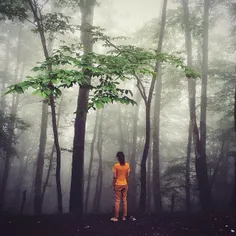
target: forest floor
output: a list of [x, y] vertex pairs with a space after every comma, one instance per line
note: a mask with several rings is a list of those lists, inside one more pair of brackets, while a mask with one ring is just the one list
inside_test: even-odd
[[172, 214], [165, 214], [155, 215], [149, 214], [141, 216], [134, 215], [135, 219], [131, 217], [126, 221], [110, 222], [110, 215], [90, 215], [86, 216], [81, 220], [69, 214], [61, 215], [62, 216], [57, 215], [43, 216], [39, 219], [35, 217], [26, 217], [16, 218], [10, 217], [6, 218], [1, 221], [0, 232], [0, 236], [173, 236], [183, 236], [187, 235], [196, 236], [213, 236], [224, 235], [228, 236], [232, 235], [236, 235], [236, 213], [229, 213], [199, 214], [189, 215], [181, 213], [176, 213]]

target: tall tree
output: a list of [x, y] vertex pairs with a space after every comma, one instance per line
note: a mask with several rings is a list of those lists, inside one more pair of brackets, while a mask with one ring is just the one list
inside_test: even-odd
[[88, 171], [88, 175], [86, 191], [85, 196], [85, 213], [89, 212], [88, 211], [88, 206], [90, 193], [90, 189], [92, 176], [92, 169], [94, 157], [94, 150], [95, 142], [97, 137], [98, 121], [98, 116], [99, 110], [97, 110], [96, 113], [95, 123], [94, 127], [93, 138], [91, 142], [90, 151], [90, 157]]
[[[72, 166], [71, 186], [70, 195], [70, 212], [75, 212], [82, 216], [83, 213], [83, 208], [84, 200], [83, 202], [84, 188], [84, 151], [85, 141], [86, 123], [87, 113], [89, 94], [89, 86], [88, 86], [91, 82], [91, 74], [89, 70], [85, 70], [84, 73], [87, 81], [87, 85], [80, 86], [78, 98], [77, 103], [77, 108], [74, 129], [74, 141], [73, 145]], [[85, 55], [93, 51], [93, 46], [91, 30], [93, 25], [94, 9], [96, 1], [94, 0], [89, 0], [85, 1], [80, 1], [80, 9], [82, 18], [81, 27], [81, 39], [83, 46]]]
[[[43, 185], [41, 199], [42, 204], [43, 204], [43, 200], [45, 195], [46, 189], [48, 187], [48, 183], [50, 178], [50, 174], [52, 170], [53, 166], [53, 162], [55, 150], [55, 144], [53, 144], [49, 158], [49, 164], [46, 176], [45, 181]], [[59, 129], [61, 114], [62, 105], [63, 101], [63, 96], [61, 96], [61, 97], [58, 108], [57, 117], [57, 129]]]
[[[161, 66], [159, 62], [157, 62], [156, 69], [157, 74], [157, 78], [155, 90], [156, 94], [155, 95], [154, 107], [153, 126], [153, 181], [154, 201], [155, 211], [159, 213], [162, 209], [161, 195], [160, 180], [160, 121], [161, 101], [162, 83], [162, 79]], [[167, 4], [168, 0], [163, 0], [162, 15], [160, 25], [160, 32], [159, 37], [158, 46], [157, 50], [160, 52], [162, 51], [162, 47], [163, 43], [165, 28], [166, 18]]]
[[[129, 187], [130, 185], [130, 190], [128, 193], [128, 199], [129, 205], [132, 210], [135, 210], [137, 206], [136, 207], [137, 201], [137, 191], [136, 172], [137, 146], [137, 133], [138, 121], [140, 105], [138, 105], [134, 107], [133, 119], [132, 132], [132, 148], [130, 162], [130, 170], [131, 168], [130, 176], [130, 180]], [[135, 101], [138, 103], [136, 104], [140, 104], [141, 98], [139, 91], [138, 90], [136, 96]]]
[[[56, 116], [54, 95], [50, 92], [49, 99], [43, 100], [42, 111], [41, 130], [40, 137], [40, 141], [38, 157], [36, 173], [35, 186], [35, 198], [34, 200], [35, 214], [41, 214], [42, 208], [42, 203], [41, 199], [42, 191], [42, 177], [43, 173], [44, 159], [46, 144], [47, 133], [48, 113], [48, 102], [52, 110], [51, 111], [52, 125], [53, 129], [54, 141], [57, 156], [56, 177], [57, 192], [58, 212], [62, 214], [62, 197], [60, 176], [61, 162], [61, 154], [58, 135]], [[29, 8], [30, 8], [37, 26], [37, 30], [39, 34], [44, 55], [46, 60], [50, 57], [50, 52], [47, 43], [46, 36], [46, 32], [43, 21], [42, 9], [37, 0], [28, 0]], [[47, 68], [49, 73], [53, 72], [52, 71], [52, 64], [49, 63]], [[49, 82], [48, 87], [53, 86]]]
[[122, 124], [122, 116], [121, 107], [119, 103], [118, 105], [118, 114], [117, 119], [118, 119], [117, 123], [118, 121], [119, 137], [119, 147], [120, 151], [121, 151], [125, 152], [124, 147], [125, 147], [124, 134]]
[[[2, 176], [0, 190], [0, 215], [3, 211], [3, 210], [8, 179], [10, 170], [11, 163], [11, 159], [13, 155], [13, 144], [14, 140], [15, 124], [17, 112], [18, 103], [15, 99], [15, 95], [13, 95], [12, 103], [10, 111], [10, 115], [7, 124], [7, 141], [4, 149], [5, 153], [5, 159]], [[5, 92], [5, 89], [7, 81], [7, 76], [9, 65], [10, 59], [10, 55], [11, 43], [9, 39], [6, 46], [6, 58], [4, 71], [4, 75], [2, 85], [2, 91]], [[18, 52], [16, 64], [15, 75], [14, 75], [16, 78], [19, 68], [20, 61], [19, 63], [19, 61], [21, 42], [22, 31], [20, 26], [18, 38]], [[2, 98], [1, 102], [1, 106], [0, 109], [2, 110], [3, 118], [5, 118], [5, 113], [6, 105], [5, 98]], [[1, 129], [3, 129], [3, 127], [0, 128]]]
[[204, 0], [204, 6], [203, 27], [203, 33], [202, 54], [202, 66], [201, 95], [201, 106], [200, 127], [200, 132], [201, 148], [203, 157], [206, 159], [206, 122], [207, 102], [207, 89], [208, 69], [208, 50], [209, 26], [209, 4], [210, 6], [209, 0]]
[[[202, 153], [201, 143], [200, 139], [199, 130], [196, 119], [196, 81], [192, 78], [188, 78], [188, 85], [189, 103], [189, 107], [191, 126], [193, 138], [193, 142], [195, 150], [195, 166], [198, 183], [199, 194], [199, 198], [202, 210], [211, 210], [213, 206], [212, 205], [211, 193], [210, 188], [207, 169], [206, 157]], [[189, 9], [188, 0], [182, 0], [183, 7], [184, 13], [184, 18], [185, 38], [185, 42], [187, 54], [187, 64], [191, 69], [193, 65], [192, 58], [192, 40], [190, 22], [190, 16]]]
[[96, 187], [94, 201], [94, 212], [98, 213], [99, 211], [101, 199], [102, 192], [103, 176], [102, 164], [102, 160], [103, 138], [103, 127], [104, 113], [104, 109], [102, 109], [99, 119], [98, 130], [97, 149], [99, 159], [97, 179], [96, 183]]
[[191, 212], [191, 202], [190, 185], [190, 173], [191, 159], [192, 141], [192, 133], [191, 122], [189, 122], [188, 134], [187, 151], [186, 159], [185, 174], [185, 185], [186, 203], [186, 210], [187, 212]]

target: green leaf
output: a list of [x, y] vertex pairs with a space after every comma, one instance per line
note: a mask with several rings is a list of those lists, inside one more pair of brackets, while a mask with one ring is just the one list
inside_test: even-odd
[[42, 92], [38, 89], [36, 90], [31, 94], [34, 95], [38, 95]]

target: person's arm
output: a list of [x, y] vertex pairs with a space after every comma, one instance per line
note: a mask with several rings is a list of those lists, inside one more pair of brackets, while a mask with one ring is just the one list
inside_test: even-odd
[[115, 189], [115, 185], [117, 177], [116, 169], [114, 165], [112, 169], [113, 173], [113, 182], [112, 183], [113, 189]]
[[116, 174], [114, 172], [113, 177], [113, 188], [115, 189], [116, 178]]
[[130, 167], [128, 165], [128, 169], [126, 175], [127, 186], [129, 184], [129, 180], [128, 176], [129, 178]]

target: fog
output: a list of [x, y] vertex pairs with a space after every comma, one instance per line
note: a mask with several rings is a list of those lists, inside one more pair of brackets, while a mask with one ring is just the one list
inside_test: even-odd
[[[124, 104], [116, 101], [96, 110], [90, 109], [87, 115], [83, 156], [79, 151], [83, 149], [83, 130], [75, 125], [78, 95], [81, 91], [78, 84], [61, 89], [62, 93], [59, 97], [55, 97], [56, 118], [61, 154], [61, 167], [60, 172], [61, 180], [62, 208], [64, 213], [70, 212], [71, 182], [74, 177], [79, 189], [84, 191], [83, 206], [84, 213], [113, 213], [114, 199], [112, 166], [117, 162], [116, 155], [117, 151], [123, 151], [127, 162], [131, 163], [130, 182], [128, 194], [128, 211], [133, 212], [143, 211], [140, 196], [143, 183], [141, 174], [142, 160], [147, 149], [145, 188], [145, 212], [187, 211], [198, 212], [205, 207], [210, 200], [215, 210], [224, 211], [236, 205], [235, 166], [235, 125], [234, 121], [235, 69], [235, 18], [236, 14], [233, 1], [211, 1], [208, 19], [204, 18], [204, 1], [189, 0], [189, 27], [187, 27], [182, 1], [168, 1], [167, 6], [163, 41], [161, 51], [183, 59], [184, 66], [190, 66], [195, 73], [200, 75], [195, 78], [186, 78], [183, 69], [176, 66], [175, 62], [166, 62], [160, 63], [157, 71], [155, 59], [151, 62], [156, 76], [156, 83], [150, 96], [150, 129], [147, 133], [147, 104], [141, 95], [145, 94], [148, 98], [153, 74], [140, 75], [141, 87], [136, 77], [129, 74], [126, 79], [118, 81], [118, 87], [132, 91], [133, 95], [126, 95], [136, 101], [138, 105]], [[44, 29], [49, 56], [62, 45], [80, 44], [82, 36], [79, 30], [61, 34], [52, 29], [57, 19], [39, 29], [39, 25], [29, 6], [24, 6], [17, 0], [13, 8], [19, 5], [28, 15], [20, 21], [17, 14], [6, 12], [7, 1], [0, 1], [0, 29], [0, 86], [1, 90], [0, 105], [0, 155], [1, 211], [5, 214], [16, 214], [33, 215], [37, 210], [37, 187], [39, 196], [44, 196], [40, 206], [42, 214], [53, 214], [58, 212], [58, 196], [56, 179], [57, 153], [54, 144], [55, 137], [53, 132], [52, 111], [49, 102], [46, 117], [42, 115], [43, 97], [31, 94], [36, 90], [31, 87], [20, 94], [15, 93], [3, 94], [14, 84], [47, 72], [31, 70], [45, 60], [40, 30]], [[93, 25], [105, 29], [105, 34], [112, 37], [125, 36], [126, 40], [122, 39], [110, 40], [116, 45], [130, 45], [148, 50], [156, 50], [160, 41], [163, 1], [153, 0], [100, 0], [98, 5], [94, 5], [94, 18]], [[81, 25], [83, 21], [79, 5], [70, 6], [73, 1], [61, 1], [69, 5], [56, 5], [56, 0], [37, 0], [37, 5], [41, 10], [42, 16], [51, 13], [61, 13], [72, 18], [65, 24]], [[104, 47], [102, 41], [96, 41], [93, 48], [94, 53], [107, 55], [114, 48]], [[81, 166], [74, 172], [84, 170], [84, 180], [79, 180], [80, 173], [72, 178], [73, 157], [76, 153], [80, 156], [74, 165]], [[187, 52], [188, 42], [185, 37], [190, 33], [192, 46], [191, 53]], [[209, 38], [204, 34], [209, 20]], [[45, 125], [46, 135], [42, 135], [42, 125]], [[194, 81], [191, 88], [188, 87], [188, 80]], [[196, 114], [191, 117], [190, 136], [189, 132], [190, 114]], [[160, 198], [161, 208], [154, 200]], [[92, 85], [96, 86], [97, 80], [92, 78]], [[90, 21], [91, 11], [85, 20]], [[66, 65], [69, 70], [73, 70], [72, 65]], [[195, 102], [191, 108], [191, 103], [194, 96]], [[75, 138], [75, 127], [79, 136]], [[83, 50], [87, 47], [82, 40]], [[196, 94], [191, 93], [194, 86]], [[207, 90], [206, 96], [201, 92]], [[45, 152], [42, 147], [45, 141]], [[36, 26], [37, 32], [32, 31]], [[41, 154], [41, 165], [39, 160]]]

